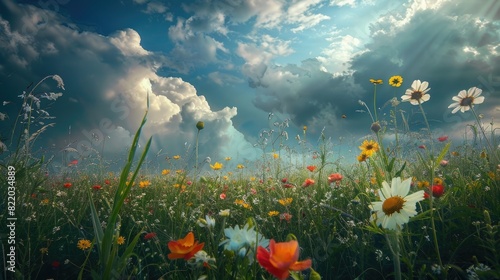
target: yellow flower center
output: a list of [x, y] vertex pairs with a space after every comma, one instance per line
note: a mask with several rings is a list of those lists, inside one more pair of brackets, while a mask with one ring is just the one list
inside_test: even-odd
[[470, 106], [472, 103], [473, 105], [474, 97], [470, 96], [471, 97], [466, 97], [462, 99], [461, 98], [460, 105], [461, 106]]
[[420, 100], [422, 98], [423, 94], [421, 91], [413, 91], [411, 94], [411, 99], [416, 100]]
[[388, 198], [384, 201], [382, 205], [382, 209], [385, 214], [389, 216], [396, 212], [400, 213], [400, 211], [403, 207], [405, 200], [402, 198], [398, 196], [395, 196]]

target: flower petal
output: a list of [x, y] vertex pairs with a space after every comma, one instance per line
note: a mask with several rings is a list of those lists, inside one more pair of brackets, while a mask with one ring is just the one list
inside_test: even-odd
[[200, 243], [192, 247], [189, 253], [187, 253], [184, 257], [185, 260], [189, 260], [190, 259], [198, 252], [203, 249], [204, 245], [204, 243]]
[[282, 242], [278, 243], [274, 242], [270, 243], [269, 247], [270, 249], [270, 261], [273, 266], [282, 269], [287, 269], [294, 263], [298, 260], [299, 254], [298, 242], [296, 240], [292, 240], [288, 242]]
[[413, 87], [413, 90], [418, 90], [420, 88], [421, 82], [420, 80], [414, 80], [411, 86], [412, 89]]
[[[289, 275], [288, 267], [287, 269], [281, 269], [274, 267], [270, 261], [270, 252], [261, 246], [259, 246], [257, 250], [257, 260], [261, 266], [267, 270], [270, 273], [279, 279], [286, 279]], [[272, 242], [274, 245], [274, 240], [271, 239], [270, 243]]]
[[428, 88], [429, 84], [427, 81], [425, 81], [421, 83], [420, 88], [421, 91], [424, 91]]
[[301, 271], [310, 268], [312, 264], [312, 261], [309, 259], [307, 259], [307, 260], [295, 262], [295, 263], [291, 265], [289, 269], [293, 271]]
[[183, 239], [179, 239], [177, 242], [182, 246], [184, 246], [188, 247], [193, 246], [194, 242], [194, 236], [193, 232], [189, 232]]
[[485, 98], [483, 97], [485, 96], [479, 96], [481, 97], [477, 97], [475, 98], [473, 103], [475, 104], [479, 104], [483, 103]]
[[466, 96], [467, 98], [467, 92], [464, 90], [463, 90], [459, 92], [458, 95], [460, 98], [461, 99], [465, 98]]

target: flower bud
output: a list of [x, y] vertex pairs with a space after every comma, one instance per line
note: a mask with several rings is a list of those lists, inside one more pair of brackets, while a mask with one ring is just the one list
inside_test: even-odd
[[204, 122], [200, 121], [198, 121], [196, 125], [196, 127], [198, 130], [202, 130], [204, 127]]
[[288, 241], [297, 240], [297, 238], [294, 234], [290, 233], [289, 233], [286, 238], [287, 243]]
[[372, 131], [376, 133], [378, 133], [380, 131], [381, 127], [379, 122], [378, 121], [373, 123], [372, 122], [371, 129]]

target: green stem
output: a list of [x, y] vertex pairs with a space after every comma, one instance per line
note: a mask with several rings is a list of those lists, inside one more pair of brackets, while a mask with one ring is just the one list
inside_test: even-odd
[[426, 117], [426, 115], [424, 111], [420, 101], [419, 102], [418, 104], [423, 116], [424, 120], [425, 123], [428, 131], [429, 137], [431, 139], [432, 139], [431, 130], [430, 131], [430, 126]]
[[375, 121], [378, 121], [377, 111], [376, 102], [376, 83], [374, 86], [374, 99], [373, 103], [374, 109]]
[[388, 245], [393, 256], [394, 274], [394, 279], [397, 280], [401, 280], [402, 278], [401, 272], [400, 257], [400, 248], [399, 243], [400, 229], [397, 229], [396, 231], [390, 234], [386, 234], [386, 239], [388, 243]]
[[[434, 173], [435, 167], [435, 163], [436, 162], [432, 161], [431, 172], [431, 178], [430, 182], [431, 182], [429, 189], [429, 199], [430, 211], [431, 225], [433, 237], [433, 241], [438, 261], [439, 265], [443, 270], [443, 265], [441, 257], [439, 248], [439, 244], [437, 236], [437, 232], [435, 223], [435, 219], [434, 214], [435, 210], [433, 205], [434, 201], [432, 186], [433, 185], [432, 183], [434, 179], [435, 171]], [[445, 273], [447, 272], [444, 269]]]
[[196, 157], [195, 161], [196, 159], [195, 166], [195, 179], [197, 178], [198, 174], [198, 164], [199, 166], [198, 157], [198, 142], [200, 130], [199, 128], [197, 133], [196, 140]]
[[485, 140], [490, 150], [490, 154], [493, 154], [497, 161], [498, 163], [499, 161], [499, 160], [495, 151], [495, 150], [491, 144], [488, 137], [486, 135], [483, 127], [477, 114], [473, 108], [474, 107], [470, 106], [470, 110], [471, 110], [482, 133]]
[[[397, 115], [397, 99], [395, 99], [396, 101], [394, 108], [393, 114], [394, 116], [394, 129], [396, 144], [396, 152], [399, 151], [399, 143], [398, 132]], [[393, 97], [396, 98], [396, 96]]]

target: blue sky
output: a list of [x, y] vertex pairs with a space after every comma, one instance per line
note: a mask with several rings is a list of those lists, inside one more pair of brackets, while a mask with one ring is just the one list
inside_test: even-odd
[[[384, 84], [377, 87], [377, 109], [380, 120], [389, 122], [391, 106], [386, 103], [393, 97], [400, 98], [415, 79], [429, 81], [431, 100], [422, 104], [436, 137], [446, 134], [457, 141], [463, 141], [466, 125], [474, 121], [471, 114], [451, 114], [451, 98], [461, 90], [475, 86], [481, 88], [487, 101], [476, 108], [488, 120], [498, 121], [500, 106], [500, 2], [495, 0], [467, 1], [436, 0], [426, 1], [351, 0], [218, 0], [172, 1], [128, 0], [106, 2], [66, 0], [42, 1], [22, 1], [0, 0], [0, 90], [3, 101], [11, 102], [0, 108], [7, 117], [2, 123], [2, 141], [8, 144], [8, 134], [20, 105], [18, 96], [31, 82], [35, 83], [47, 75], [58, 74], [64, 80], [65, 90], [58, 89], [55, 82], [47, 81], [37, 89], [36, 94], [61, 91], [63, 95], [56, 101], [43, 100], [42, 104], [54, 119], [45, 121], [54, 123], [37, 142], [41, 149], [56, 153], [70, 146], [81, 153], [86, 143], [109, 158], [122, 156], [129, 145], [146, 107], [146, 95], [150, 95], [151, 107], [144, 137], [153, 136], [152, 152], [170, 156], [192, 150], [196, 133], [195, 123], [200, 119], [207, 125], [200, 135], [200, 158], [207, 156], [219, 161], [228, 155], [239, 161], [258, 158], [259, 150], [254, 147], [262, 130], [276, 129], [272, 123], [288, 120], [286, 147], [296, 147], [295, 135], [302, 135], [302, 125], [307, 125], [311, 150], [315, 147], [321, 131], [336, 144], [344, 156], [354, 158], [361, 140], [370, 137], [371, 118], [357, 100], [363, 100], [373, 112], [373, 85], [369, 83], [369, 78], [384, 79]], [[411, 131], [418, 132], [424, 125], [418, 106], [403, 103], [397, 106], [408, 120]], [[387, 79], [394, 75], [402, 75], [405, 81], [399, 89], [388, 86]], [[408, 132], [408, 148], [416, 148], [420, 142]], [[90, 140], [92, 134], [102, 138]], [[76, 153], [72, 157], [86, 158]]]

